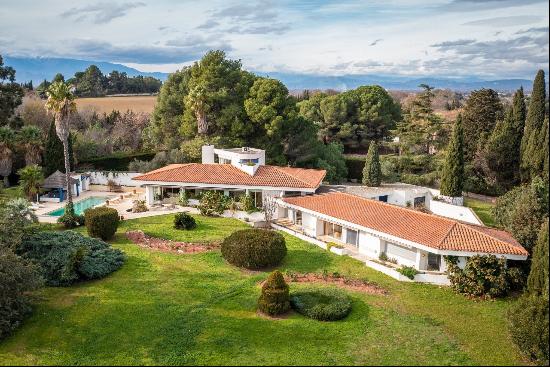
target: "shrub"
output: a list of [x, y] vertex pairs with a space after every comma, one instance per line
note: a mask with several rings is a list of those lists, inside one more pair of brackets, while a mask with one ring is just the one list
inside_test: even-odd
[[286, 255], [287, 250], [284, 238], [280, 233], [274, 231], [262, 229], [245, 229], [233, 233], [224, 240], [221, 246], [222, 256], [231, 264], [249, 269], [258, 269], [278, 265]]
[[253, 198], [250, 194], [247, 194], [243, 196], [241, 200], [242, 208], [245, 211], [249, 213], [256, 211], [258, 211], [254, 203], [254, 199]]
[[326, 250], [330, 252], [331, 248], [342, 249], [345, 247], [341, 245], [334, 242], [328, 242], [326, 245]]
[[396, 270], [400, 273], [410, 279], [413, 280], [418, 273], [417, 269], [413, 268], [415, 267], [407, 266], [403, 266]]
[[73, 203], [70, 202], [66, 204], [65, 209], [64, 215], [60, 216], [56, 222], [63, 224], [64, 228], [71, 229], [83, 225], [85, 221], [83, 216], [75, 214], [74, 207]]
[[145, 200], [135, 200], [133, 201], [132, 212], [135, 213], [139, 213], [148, 211]]
[[533, 294], [521, 296], [509, 311], [508, 314], [510, 333], [514, 341], [518, 346], [522, 352], [526, 354], [530, 359], [539, 361], [543, 365], [548, 365], [549, 357], [549, 303], [548, 294], [544, 297], [539, 297]]
[[379, 256], [379, 260], [380, 260], [385, 262], [389, 260], [387, 254], [384, 252], [380, 252]]
[[464, 269], [460, 269], [457, 264], [457, 258], [450, 256], [445, 257], [447, 264], [447, 270], [452, 289], [459, 293], [475, 297], [498, 297], [505, 296], [518, 281], [516, 278], [518, 274], [515, 268], [506, 269], [506, 259], [497, 257], [493, 255], [478, 255], [468, 258]]
[[218, 191], [205, 191], [201, 196], [199, 204], [197, 207], [202, 215], [208, 216], [221, 215], [227, 207], [227, 199], [223, 194]]
[[106, 240], [110, 239], [114, 236], [119, 224], [119, 216], [117, 210], [113, 208], [103, 207], [99, 207], [97, 208], [87, 209], [84, 213], [86, 227], [88, 232], [89, 236]]
[[42, 283], [39, 267], [31, 262], [14, 254], [10, 249], [0, 246], [0, 340], [11, 333], [31, 311], [30, 301], [28, 292], [37, 289]]
[[310, 318], [322, 321], [333, 321], [345, 318], [351, 312], [351, 302], [348, 296], [342, 291], [335, 289], [324, 289], [314, 289], [299, 291], [292, 294], [290, 300], [292, 308], [301, 314]]
[[180, 213], [177, 213], [174, 218], [174, 228], [177, 229], [190, 230], [196, 228], [196, 222], [194, 218], [188, 214], [184, 212]]
[[101, 278], [120, 268], [124, 262], [125, 256], [120, 250], [111, 248], [108, 244], [100, 240], [87, 237], [73, 231], [53, 232], [47, 230], [30, 234], [24, 238], [17, 251], [24, 258], [36, 261], [40, 266], [42, 275], [49, 286], [67, 286], [80, 280]]
[[185, 189], [181, 189], [179, 193], [178, 201], [180, 205], [184, 206], [188, 206], [189, 202], [189, 198], [188, 197], [187, 192]]
[[289, 288], [284, 279], [282, 274], [278, 271], [275, 271], [271, 273], [266, 281], [262, 286], [262, 293], [258, 301], [258, 306], [261, 312], [270, 315], [279, 315], [289, 310], [290, 306]]

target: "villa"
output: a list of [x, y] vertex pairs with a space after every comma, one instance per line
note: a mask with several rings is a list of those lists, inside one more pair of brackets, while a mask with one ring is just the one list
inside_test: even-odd
[[[321, 186], [326, 173], [322, 170], [295, 168], [265, 165], [265, 151], [252, 148], [218, 149], [211, 145], [202, 147], [202, 163], [174, 164], [134, 177], [145, 189], [146, 203], [150, 205], [177, 200], [181, 190], [185, 190], [189, 198], [196, 198], [202, 191], [215, 190], [236, 198], [248, 194], [252, 196], [257, 207], [261, 207], [264, 199], [268, 196], [274, 197], [277, 207], [272, 226], [339, 254], [346, 254], [365, 262], [365, 264], [400, 280], [409, 280], [397, 271], [402, 266], [414, 267], [418, 272], [413, 281], [448, 284], [444, 256], [458, 256], [459, 267], [464, 267], [469, 256], [490, 254], [510, 260], [527, 260], [528, 252], [507, 232], [483, 226], [477, 219], [464, 216], [459, 210], [456, 214], [438, 215], [432, 214], [437, 209], [443, 213], [450, 213], [450, 207], [463, 208], [449, 204], [440, 204], [432, 199], [432, 193], [412, 187], [372, 189], [363, 187], [349, 189], [342, 192], [328, 186]], [[413, 208], [427, 206], [432, 210], [431, 214]], [[410, 208], [405, 205], [410, 200]], [[441, 208], [435, 205], [448, 205]]]
[[190, 198], [196, 197], [204, 190], [214, 190], [222, 192], [228, 196], [236, 198], [248, 194], [252, 196], [257, 207], [261, 207], [264, 196], [280, 197], [311, 194], [315, 193], [321, 184], [326, 174], [325, 170], [319, 170], [265, 165], [265, 150], [244, 147], [236, 149], [215, 149], [213, 145], [202, 146], [202, 163], [174, 164], [134, 177], [133, 180], [140, 182], [145, 188], [146, 203], [150, 205], [161, 202], [170, 202], [177, 198], [181, 190], [185, 190]]

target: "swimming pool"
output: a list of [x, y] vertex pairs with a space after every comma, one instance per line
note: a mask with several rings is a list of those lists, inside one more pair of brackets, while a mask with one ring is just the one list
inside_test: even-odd
[[[91, 197], [84, 199], [74, 203], [74, 210], [76, 215], [82, 215], [85, 210], [105, 202], [108, 199], [105, 197]], [[65, 208], [63, 207], [48, 213], [49, 216], [62, 216], [65, 212]]]

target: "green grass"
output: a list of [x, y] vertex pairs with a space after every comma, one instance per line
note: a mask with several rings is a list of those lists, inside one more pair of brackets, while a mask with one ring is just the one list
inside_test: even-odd
[[[46, 288], [38, 292], [39, 301], [33, 314], [13, 336], [0, 343], [0, 364], [171, 364], [246, 364], [304, 364], [308, 365], [351, 364], [383, 365], [402, 364], [448, 365], [495, 364], [522, 364], [507, 333], [505, 315], [510, 300], [486, 301], [471, 301], [445, 288], [427, 285], [397, 282], [348, 257], [339, 257], [286, 234], [288, 253], [280, 270], [299, 272], [338, 272], [343, 275], [374, 281], [389, 290], [389, 295], [370, 295], [349, 291], [353, 304], [352, 312], [346, 319], [335, 322], [319, 322], [294, 313], [280, 319], [269, 319], [256, 313], [256, 303], [260, 293], [259, 283], [268, 273], [243, 271], [227, 264], [218, 252], [183, 255], [176, 255], [147, 250], [130, 243], [123, 234], [127, 229], [142, 228], [146, 233], [172, 239], [193, 241], [220, 240], [233, 230], [242, 228], [246, 225], [233, 219], [216, 219], [197, 216], [198, 228], [189, 232], [172, 230], [173, 215], [124, 221], [112, 243], [128, 255], [127, 263], [118, 271], [104, 279], [66, 288]], [[307, 286], [291, 284], [291, 292]]]
[[479, 218], [486, 226], [495, 227], [496, 225], [495, 219], [492, 210], [494, 208], [495, 204], [488, 202], [472, 198], [464, 198], [464, 202], [465, 206], [470, 207], [476, 214]]

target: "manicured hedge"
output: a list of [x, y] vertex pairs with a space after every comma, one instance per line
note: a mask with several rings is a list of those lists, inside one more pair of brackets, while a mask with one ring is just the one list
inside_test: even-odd
[[311, 289], [299, 291], [292, 294], [290, 300], [292, 308], [301, 314], [310, 318], [322, 321], [333, 321], [345, 318], [351, 311], [352, 306], [349, 297], [342, 291], [335, 289], [326, 289], [320, 288], [318, 289]]
[[221, 247], [222, 256], [231, 264], [249, 269], [259, 269], [278, 265], [286, 255], [287, 251], [284, 237], [279, 233], [271, 230], [261, 229], [246, 229], [244, 230], [236, 231], [224, 240]]
[[116, 232], [120, 221], [118, 212], [115, 208], [101, 207], [88, 209], [84, 213], [85, 223], [89, 237], [100, 238], [103, 240], [108, 240], [112, 238]]
[[139, 153], [122, 153], [114, 154], [109, 156], [101, 157], [94, 158], [85, 160], [78, 163], [78, 168], [85, 168], [97, 170], [108, 171], [128, 171], [129, 163], [136, 159], [146, 161], [153, 159], [156, 153], [152, 152], [141, 152]]
[[269, 315], [278, 315], [284, 313], [290, 309], [289, 294], [289, 288], [282, 274], [278, 271], [273, 271], [262, 286], [262, 292], [258, 302], [259, 311]]
[[180, 213], [177, 213], [174, 218], [174, 229], [190, 230], [196, 228], [196, 222], [194, 218], [190, 215], [184, 212]]
[[76, 232], [70, 231], [55, 232], [51, 231], [44, 231], [31, 234], [24, 238], [16, 252], [23, 257], [35, 261], [40, 265], [42, 275], [49, 286], [67, 286], [81, 280], [102, 278], [120, 268], [124, 262], [125, 256], [120, 250], [114, 249], [108, 244], [98, 239], [86, 237]]

